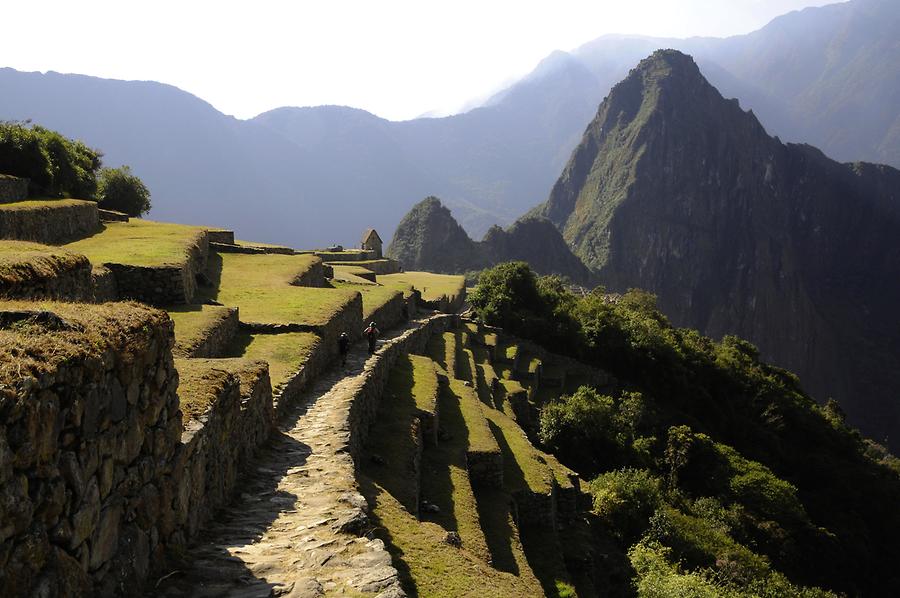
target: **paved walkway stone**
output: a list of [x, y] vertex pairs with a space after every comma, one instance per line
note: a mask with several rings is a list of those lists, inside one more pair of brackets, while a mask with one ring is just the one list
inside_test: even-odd
[[[366, 503], [356, 486], [353, 461], [349, 452], [349, 409], [356, 391], [363, 384], [363, 370], [368, 358], [364, 343], [357, 343], [348, 356], [347, 367], [335, 366], [313, 383], [239, 482], [238, 497], [207, 524], [199, 538], [187, 551], [191, 564], [187, 570], [172, 572], [148, 591], [150, 595], [170, 597], [267, 597], [314, 598], [342, 595], [405, 598], [394, 567], [382, 541], [358, 535], [367, 531]], [[421, 324], [413, 322], [406, 327], [391, 332], [386, 342]]]

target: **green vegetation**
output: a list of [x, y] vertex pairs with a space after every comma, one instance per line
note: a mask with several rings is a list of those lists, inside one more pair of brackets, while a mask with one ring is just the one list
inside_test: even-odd
[[321, 343], [321, 339], [316, 334], [304, 332], [288, 332], [275, 334], [255, 334], [239, 333], [232, 342], [228, 349], [228, 355], [232, 357], [241, 357], [253, 360], [263, 360], [268, 362], [272, 388], [277, 389], [287, 383], [307, 362], [313, 352]]
[[104, 168], [100, 170], [99, 176], [97, 197], [101, 208], [123, 212], [131, 216], [138, 217], [150, 211], [151, 204], [149, 191], [140, 178], [133, 174], [128, 165], [117, 168]]
[[67, 138], [56, 132], [36, 125], [30, 126], [25, 123], [0, 121], [0, 173], [30, 179], [30, 196], [39, 195], [51, 197], [70, 197], [93, 199], [97, 191], [96, 174], [101, 165], [101, 153], [87, 147], [84, 143]]
[[441, 367], [450, 378], [456, 378], [456, 364], [457, 342], [456, 335], [452, 332], [446, 332], [441, 335], [433, 335], [429, 340], [426, 347], [426, 353], [437, 365]]
[[[488, 425], [482, 405], [471, 387], [465, 386], [461, 380], [451, 379], [449, 388], [451, 395], [458, 403], [467, 432], [467, 451], [471, 453], [499, 453], [499, 447]], [[443, 417], [444, 413], [443, 408], [441, 412]]]
[[138, 219], [134, 219], [128, 222], [113, 222], [105, 224], [103, 230], [90, 237], [76, 241], [65, 246], [68, 250], [86, 255], [95, 264], [113, 263], [140, 266], [159, 266], [165, 264], [182, 264], [187, 261], [189, 249], [197, 244], [204, 229], [199, 227], [157, 222]]
[[252, 255], [227, 253], [209, 256], [207, 275], [213, 285], [200, 290], [204, 295], [223, 304], [238, 307], [243, 321], [258, 323], [324, 325], [356, 298], [356, 290], [299, 287], [290, 285], [299, 276], [306, 272], [319, 259], [309, 255], [290, 255], [268, 254]]
[[31, 280], [51, 278], [57, 276], [62, 273], [80, 267], [88, 267], [88, 261], [85, 257], [56, 248], [34, 243], [18, 241], [0, 241], [0, 286], [14, 285]]
[[378, 276], [378, 283], [402, 290], [409, 287], [419, 290], [424, 300], [429, 301], [439, 301], [444, 298], [451, 301], [465, 291], [465, 282], [464, 277], [460, 276], [436, 274], [427, 272], [404, 272], [400, 273]]
[[[731, 336], [717, 343], [693, 331], [674, 328], [656, 308], [654, 296], [637, 290], [612, 298], [599, 289], [586, 296], [575, 296], [556, 278], [537, 278], [526, 265], [511, 263], [486, 271], [469, 299], [485, 323], [504, 326], [510, 332], [610, 372], [619, 382], [607, 395], [585, 386], [544, 406], [540, 420], [540, 440], [564, 462], [586, 478], [593, 478], [594, 511], [602, 528], [611, 531], [621, 552], [612, 561], [630, 557], [641, 596], [677, 595], [681, 588], [690, 595], [738, 596], [823, 595], [814, 586], [851, 594], [892, 594], [900, 590], [893, 563], [900, 562], [900, 513], [892, 505], [900, 504], [900, 478], [883, 451], [846, 426], [834, 407], [819, 407], [803, 391], [794, 375], [761, 362], [753, 345]], [[860, 575], [860, 571], [880, 571], [877, 576]]]
[[0, 211], [13, 211], [24, 210], [28, 211], [39, 210], [51, 210], [80, 205], [84, 205], [86, 202], [82, 200], [72, 199], [32, 199], [18, 202], [0, 204]]

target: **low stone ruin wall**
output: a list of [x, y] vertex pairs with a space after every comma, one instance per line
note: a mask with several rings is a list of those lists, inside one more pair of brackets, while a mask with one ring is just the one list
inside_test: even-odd
[[[182, 426], [176, 389], [177, 379], [171, 354], [173, 326], [164, 313], [131, 304], [117, 304], [116, 309], [58, 304], [46, 306], [63, 320], [48, 319], [44, 332], [15, 337], [18, 344], [33, 343], [30, 352], [37, 365], [20, 358], [22, 373], [3, 382], [0, 415], [0, 535], [0, 596], [119, 595], [129, 594], [147, 575], [151, 562], [162, 554], [167, 538], [161, 498], [171, 484], [170, 474]], [[79, 321], [79, 315], [95, 309], [105, 309], [104, 328], [95, 331], [96, 321]]]
[[340, 252], [318, 251], [311, 252], [321, 258], [326, 262], [349, 262], [368, 261], [377, 259], [377, 255], [375, 251], [363, 250], [365, 251]]
[[281, 254], [292, 255], [296, 253], [294, 249], [286, 247], [269, 246], [240, 245], [231, 243], [211, 242], [210, 249], [220, 253], [260, 254]]
[[280, 419], [295, 406], [302, 392], [313, 380], [317, 379], [328, 366], [333, 355], [325, 347], [324, 343], [320, 340], [313, 348], [308, 359], [292, 377], [284, 384], [273, 390], [273, 401], [276, 415], [276, 419]]
[[94, 302], [101, 302], [114, 301], [118, 299], [118, 295], [114, 273], [104, 266], [94, 266], [91, 271], [91, 283]]
[[0, 174], [0, 203], [8, 203], [21, 201], [27, 198], [28, 193], [29, 179], [25, 178], [21, 178]]
[[226, 316], [218, 321], [215, 327], [195, 345], [186, 349], [187, 356], [197, 358], [212, 358], [224, 355], [228, 346], [240, 328], [238, 308], [220, 308], [228, 312]]
[[63, 300], [89, 302], [93, 300], [91, 264], [84, 256], [67, 256], [61, 259], [52, 255], [43, 256], [38, 255], [23, 258], [19, 261], [7, 261], [4, 265], [4, 269], [9, 271], [9, 275], [0, 276], [0, 299], [54, 300]]
[[320, 261], [315, 261], [309, 269], [300, 275], [291, 282], [292, 286], [323, 288], [327, 286], [326, 273], [327, 275], [325, 264]]
[[362, 337], [364, 326], [362, 318], [362, 300], [361, 295], [357, 293], [354, 299], [346, 304], [341, 311], [326, 324], [314, 327], [312, 331], [317, 333], [322, 339], [325, 353], [325, 359], [330, 360], [339, 353], [338, 344], [338, 338], [341, 332], [347, 332], [352, 342]]
[[458, 313], [465, 304], [466, 298], [466, 292], [464, 287], [459, 294], [452, 299], [444, 296], [437, 300], [426, 301], [420, 297], [419, 304], [424, 308], [431, 309], [448, 313]]
[[221, 229], [212, 229], [208, 231], [208, 235], [209, 243], [215, 243], [231, 245], [235, 245], [235, 234], [233, 230]]
[[188, 255], [183, 263], [157, 266], [138, 266], [123, 264], [109, 263], [103, 264], [114, 273], [118, 293], [121, 298], [133, 299], [154, 305], [171, 305], [192, 303], [196, 297], [197, 287], [197, 275], [205, 269], [209, 249], [207, 233], [200, 233], [195, 242], [188, 250]]
[[98, 209], [99, 215], [101, 222], [129, 222], [130, 216], [126, 213], [118, 211], [102, 209]]
[[100, 231], [101, 227], [97, 205], [94, 201], [65, 200], [65, 205], [48, 200], [46, 205], [28, 209], [0, 209], [0, 238], [32, 241], [52, 245], [58, 245], [87, 237]]

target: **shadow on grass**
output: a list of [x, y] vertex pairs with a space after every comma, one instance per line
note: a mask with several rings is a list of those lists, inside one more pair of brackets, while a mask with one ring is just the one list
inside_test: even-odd
[[217, 300], [219, 292], [223, 267], [223, 259], [217, 252], [210, 252], [207, 261], [206, 267], [203, 271], [198, 284], [197, 293], [200, 300]]
[[502, 429], [488, 418], [487, 422], [499, 446], [502, 455], [503, 463], [503, 474], [504, 486], [508, 491], [513, 492], [520, 490], [527, 490], [528, 486], [523, 471], [519, 465], [512, 450], [509, 445], [505, 437]]
[[[433, 334], [427, 342], [425, 354], [442, 367], [445, 371], [447, 370], [446, 355], [446, 340], [442, 334]], [[450, 373], [451, 377], [454, 374]]]
[[458, 399], [448, 387], [442, 385], [439, 396], [439, 408], [441, 427], [446, 433], [446, 438], [442, 439], [436, 448], [427, 452], [423, 460], [422, 493], [423, 500], [427, 500], [440, 508], [438, 513], [422, 513], [422, 519], [437, 523], [448, 531], [460, 531], [455, 510], [454, 489], [451, 473], [451, 466], [466, 471], [465, 453], [468, 446], [468, 431], [460, 407]]
[[479, 519], [488, 547], [491, 557], [491, 563], [494, 568], [518, 576], [520, 572], [512, 548], [514, 540], [514, 531], [511, 513], [512, 505], [512, 498], [506, 493], [499, 490], [487, 488], [480, 488], [476, 491]]

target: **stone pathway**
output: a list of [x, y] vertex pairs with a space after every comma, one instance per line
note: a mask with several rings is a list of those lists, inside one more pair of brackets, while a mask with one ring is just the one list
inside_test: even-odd
[[[150, 580], [148, 595], [171, 597], [252, 597], [285, 596], [293, 598], [317, 598], [325, 596], [371, 596], [379, 598], [405, 598], [390, 557], [381, 540], [361, 537], [368, 525], [365, 514], [366, 502], [357, 489], [349, 446], [349, 408], [356, 390], [363, 384], [362, 372], [368, 358], [364, 341], [351, 349], [346, 367], [335, 366], [314, 383], [303, 396], [294, 412], [279, 426], [279, 431], [239, 482], [238, 497], [208, 525], [198, 541], [187, 550], [191, 565], [187, 570], [172, 572], [155, 586]], [[413, 322], [409, 326], [387, 333], [391, 339], [420, 324]]]

